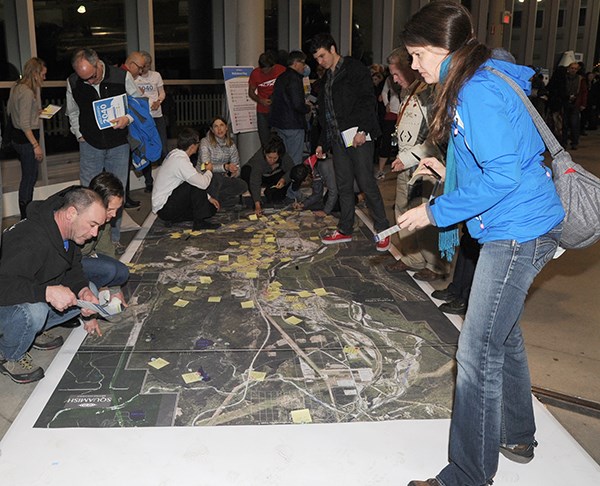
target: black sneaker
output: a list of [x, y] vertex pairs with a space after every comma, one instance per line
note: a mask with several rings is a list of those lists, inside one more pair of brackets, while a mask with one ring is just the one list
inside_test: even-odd
[[464, 300], [460, 299], [456, 299], [449, 302], [440, 305], [439, 307], [440, 311], [448, 314], [463, 315], [466, 313], [467, 308], [467, 304]]
[[134, 200], [128, 197], [127, 196], [124, 206], [126, 209], [139, 208], [141, 204], [141, 202], [137, 200]]
[[63, 345], [64, 341], [62, 336], [56, 336], [49, 331], [45, 331], [38, 335], [35, 339], [33, 345], [33, 349], [44, 350], [52, 350], [58, 348]]
[[9, 376], [14, 382], [22, 384], [31, 383], [39, 380], [44, 377], [44, 370], [34, 363], [28, 352], [21, 359], [14, 361], [0, 360], [0, 372]]
[[510, 460], [522, 464], [526, 464], [530, 462], [534, 457], [534, 449], [538, 445], [537, 441], [533, 440], [532, 444], [514, 444], [516, 445], [502, 444], [500, 446], [500, 453]]
[[432, 297], [439, 300], [446, 301], [455, 300], [456, 296], [449, 288], [438, 290], [434, 290], [436, 291], [432, 292], [431, 297]]

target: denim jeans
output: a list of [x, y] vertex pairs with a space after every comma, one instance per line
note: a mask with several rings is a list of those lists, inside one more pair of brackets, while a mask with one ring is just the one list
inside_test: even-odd
[[[85, 142], [80, 142], [80, 181], [83, 186], [88, 187], [92, 178], [104, 171], [113, 173], [121, 182], [124, 188], [126, 187], [129, 170], [129, 164], [130, 148], [128, 144], [124, 144], [110, 149], [98, 149]], [[122, 217], [122, 210], [120, 210], [116, 218], [111, 221], [111, 240], [117, 243], [120, 239], [120, 229]]]
[[302, 163], [303, 159], [305, 135], [305, 129], [285, 129], [275, 128], [276, 132], [283, 141], [286, 149], [287, 153], [291, 158], [295, 166]]
[[367, 142], [360, 146], [347, 148], [343, 147], [340, 142], [334, 142], [333, 147], [333, 161], [341, 211], [337, 229], [344, 235], [352, 235], [354, 224], [355, 205], [354, 184], [356, 180], [360, 190], [364, 192], [367, 204], [373, 218], [375, 231], [379, 232], [390, 227], [385, 212], [382, 197], [373, 174], [373, 164], [374, 146], [373, 142]]
[[129, 271], [127, 266], [114, 258], [100, 253], [93, 257], [89, 256], [83, 257], [81, 260], [85, 276], [99, 288], [105, 287], [120, 286], [126, 283], [129, 277]]
[[[34, 189], [38, 176], [38, 162], [35, 158], [33, 147], [30, 143], [23, 144], [13, 143], [12, 145], [17, 153], [21, 167], [21, 179], [19, 187], [18, 200], [22, 212], [27, 205], [27, 204], [32, 201]], [[26, 215], [22, 214], [23, 218]]]
[[529, 444], [534, 440], [535, 426], [533, 413], [530, 378], [524, 342], [519, 323], [528, 290], [534, 278], [555, 253], [562, 226], [558, 226], [546, 234], [522, 244], [509, 239], [484, 243], [477, 263], [466, 316], [459, 339], [457, 357], [457, 379], [450, 432], [449, 463], [437, 477], [443, 486], [480, 486], [490, 483], [497, 470], [500, 444]]
[[26, 303], [7, 306], [0, 306], [0, 353], [6, 360], [13, 361], [19, 360], [27, 352], [34, 342], [36, 335], [43, 331], [59, 325], [79, 315], [81, 310], [77, 307], [73, 307], [64, 312], [60, 313], [44, 302]]

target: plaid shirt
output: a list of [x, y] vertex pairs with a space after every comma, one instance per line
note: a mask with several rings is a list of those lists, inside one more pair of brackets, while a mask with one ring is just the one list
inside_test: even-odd
[[325, 94], [324, 98], [325, 102], [325, 112], [324, 114], [326, 122], [326, 128], [325, 126], [327, 143], [330, 147], [337, 141], [343, 143], [335, 115], [333, 103], [332, 90], [333, 82], [339, 73], [344, 61], [344, 57], [340, 57], [333, 72], [331, 70], [327, 70], [326, 75], [325, 90]]

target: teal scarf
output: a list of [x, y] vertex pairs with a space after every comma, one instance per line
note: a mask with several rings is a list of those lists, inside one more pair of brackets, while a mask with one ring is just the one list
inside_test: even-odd
[[[439, 230], [439, 237], [438, 246], [442, 257], [451, 262], [454, 256], [455, 248], [459, 245], [458, 228], [456, 224]], [[450, 133], [446, 157], [446, 175], [444, 185], [444, 194], [447, 194], [457, 189], [457, 174], [455, 158], [455, 150], [453, 137], [453, 133]], [[446, 79], [452, 56], [448, 56], [442, 63], [440, 67], [440, 84]]]

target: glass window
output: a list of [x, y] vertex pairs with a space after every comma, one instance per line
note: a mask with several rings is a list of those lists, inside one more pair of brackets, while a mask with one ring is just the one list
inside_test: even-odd
[[323, 33], [331, 33], [331, 0], [325, 0], [321, 1], [317, 0], [302, 0], [302, 49], [307, 55], [307, 64], [311, 67], [312, 77], [316, 77], [317, 65], [311, 54], [310, 47], [311, 40], [316, 34]]
[[164, 79], [213, 79], [222, 78], [221, 69], [213, 69], [212, 20], [212, 1], [191, 1], [153, 0], [155, 55], [155, 66]]
[[264, 27], [265, 33], [265, 51], [270, 50], [277, 52], [278, 50], [278, 17], [279, 19], [277, 4], [278, 6], [278, 0], [265, 0], [265, 15], [264, 19], [265, 23]]
[[81, 2], [58, 0], [33, 1], [34, 10], [37, 53], [46, 63], [48, 68], [47, 80], [64, 80], [73, 72], [70, 63], [70, 58], [74, 49], [82, 47], [92, 48], [98, 52], [100, 58], [110, 63], [123, 63], [127, 54], [125, 16], [125, 0], [104, 0], [100, 2]]
[[373, 34], [373, 7], [372, 2], [368, 2], [353, 0], [352, 21], [352, 57], [361, 60], [364, 64], [369, 65], [373, 62], [372, 40]]
[[[19, 70], [14, 60], [9, 59], [9, 53], [8, 49], [9, 45], [9, 38], [7, 30], [7, 21], [12, 21], [14, 26], [14, 20], [6, 19], [6, 11], [3, 0], [0, 0], [0, 81], [12, 81], [18, 79], [19, 75]], [[11, 46], [13, 51], [14, 52], [19, 50], [15, 46]]]

